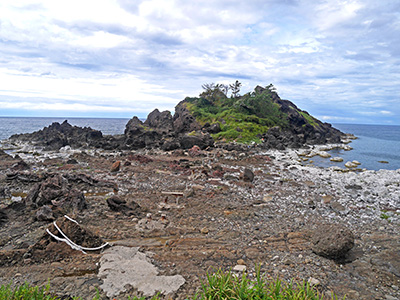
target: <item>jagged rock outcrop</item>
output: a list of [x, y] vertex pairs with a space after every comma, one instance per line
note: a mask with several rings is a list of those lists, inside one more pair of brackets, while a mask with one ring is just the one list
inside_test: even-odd
[[180, 148], [184, 149], [188, 149], [196, 145], [203, 149], [209, 146], [212, 146], [214, 142], [212, 138], [208, 133], [204, 133], [200, 131], [201, 125], [196, 121], [194, 117], [186, 108], [183, 101], [177, 105], [174, 117], [167, 111], [159, 112], [157, 109], [150, 113], [144, 123], [135, 116], [128, 123], [124, 132], [125, 138], [125, 142], [123, 148], [128, 149], [153, 148], [160, 148], [167, 151]]
[[55, 122], [41, 130], [32, 133], [24, 134], [17, 134], [10, 137], [10, 139], [16, 139], [23, 141], [27, 141], [35, 143], [45, 147], [45, 150], [58, 150], [63, 147], [68, 145], [75, 148], [94, 146], [102, 140], [103, 136], [101, 131], [95, 130], [88, 127], [83, 128], [70, 125], [66, 120], [62, 124]]
[[[12, 136], [11, 139], [15, 139], [32, 142], [45, 147], [45, 150], [57, 150], [67, 145], [73, 148], [89, 147], [110, 150], [118, 149], [133, 150], [145, 148], [160, 148], [166, 151], [178, 149], [189, 149], [196, 145], [203, 149], [214, 145], [214, 140], [212, 136], [223, 142], [229, 142], [247, 135], [246, 143], [257, 138], [264, 142], [260, 146], [266, 148], [284, 149], [288, 147], [297, 148], [308, 145], [340, 142], [342, 133], [327, 123], [323, 123], [300, 109], [290, 101], [281, 99], [275, 91], [257, 86], [253, 92], [237, 98], [214, 100], [210, 100], [202, 98], [187, 98], [176, 105], [174, 116], [168, 111], [161, 112], [157, 109], [151, 112], [143, 123], [136, 115], [127, 124], [123, 135], [111, 136], [103, 136], [101, 132], [87, 127], [83, 128], [70, 125], [66, 120], [62, 124], [54, 123], [37, 132]], [[224, 112], [224, 117], [217, 119], [215, 111]], [[224, 148], [233, 148], [227, 143]], [[228, 126], [227, 121], [232, 122], [237, 122]], [[204, 116], [210, 118], [204, 121]], [[203, 118], [198, 116], [203, 113]], [[226, 111], [227, 107], [232, 109]]]
[[[342, 132], [334, 128], [328, 123], [324, 123], [314, 118], [305, 111], [300, 110], [297, 106], [290, 101], [281, 99], [276, 92], [271, 92], [273, 102], [279, 105], [281, 111], [287, 115], [288, 125], [285, 129], [277, 126], [270, 128], [266, 133], [261, 136], [264, 148], [274, 148], [279, 150], [287, 148], [299, 148], [305, 145], [323, 144], [330, 143], [339, 143], [343, 134]], [[265, 89], [259, 86], [255, 90], [260, 93], [264, 91]]]

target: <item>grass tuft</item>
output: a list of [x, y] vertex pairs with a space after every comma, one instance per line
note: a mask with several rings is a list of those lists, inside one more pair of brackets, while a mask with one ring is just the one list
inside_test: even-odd
[[[260, 273], [260, 267], [256, 267], [256, 275], [254, 279], [250, 279], [244, 271], [241, 276], [237, 276], [230, 271], [225, 272], [220, 269], [216, 270], [213, 274], [207, 273], [205, 281], [201, 282], [201, 289], [193, 296], [189, 296], [185, 299], [200, 300], [282, 300], [327, 300], [327, 298], [307, 282], [295, 283], [292, 281], [288, 283], [278, 278], [275, 280], [270, 280]], [[23, 285], [11, 289], [11, 284], [0, 286], [0, 300], [58, 300], [59, 298], [52, 296], [49, 292], [49, 284], [42, 288], [29, 286], [27, 282]], [[160, 293], [152, 297], [140, 297], [134, 296], [128, 298], [131, 300], [147, 300], [145, 299], [157, 300], [161, 300]], [[330, 299], [335, 300], [339, 299], [333, 292]], [[100, 299], [99, 292], [92, 300]], [[74, 297], [73, 300], [80, 300], [80, 298]]]

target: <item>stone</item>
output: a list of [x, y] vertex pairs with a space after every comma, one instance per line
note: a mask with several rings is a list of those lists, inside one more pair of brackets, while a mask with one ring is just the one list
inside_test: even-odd
[[347, 189], [358, 190], [362, 190], [362, 186], [360, 185], [352, 184], [354, 185], [345, 185], [346, 190]]
[[330, 161], [335, 162], [343, 162], [343, 158], [339, 157], [334, 157], [330, 159]]
[[121, 162], [122, 161], [117, 161], [113, 163], [111, 167], [110, 172], [114, 173], [119, 171], [120, 170]]
[[106, 200], [108, 205], [111, 210], [117, 212], [121, 212], [127, 215], [134, 215], [139, 217], [143, 214], [143, 210], [142, 209], [136, 202], [132, 201], [129, 203], [122, 199], [118, 196], [114, 195], [115, 196], [112, 196]]
[[205, 227], [203, 228], [199, 231], [203, 234], [208, 234], [209, 232], [208, 228]]
[[338, 202], [337, 201], [333, 201], [330, 203], [330, 207], [333, 208], [331, 209], [337, 212], [342, 212], [346, 210], [346, 208]]
[[324, 151], [321, 151], [317, 153], [319, 156], [323, 158], [328, 158], [332, 156], [328, 153], [329, 152]]
[[238, 265], [246, 265], [245, 261], [242, 259], [238, 259], [237, 262]]
[[253, 171], [247, 168], [245, 168], [243, 175], [243, 180], [247, 182], [253, 182], [254, 178], [254, 174]]
[[30, 169], [30, 167], [25, 161], [21, 160], [19, 161], [11, 167], [11, 170], [15, 171], [19, 171], [28, 170]]
[[332, 259], [337, 259], [344, 258], [349, 251], [353, 248], [354, 244], [354, 234], [348, 229], [345, 226], [336, 224], [322, 224], [313, 232], [311, 240], [312, 244], [312, 251], [318, 255]]
[[238, 272], [245, 272], [247, 269], [246, 265], [238, 265], [240, 264], [236, 265], [233, 267], [233, 271]]
[[356, 168], [357, 166], [357, 164], [355, 164], [352, 162], [349, 161], [345, 163], [345, 167], [346, 167], [350, 169], [352, 168]]
[[193, 147], [188, 150], [188, 152], [189, 156], [194, 157], [198, 156], [202, 154], [201, 151], [200, 147], [196, 145], [193, 146]]
[[315, 286], [320, 285], [320, 281], [319, 280], [312, 277], [310, 277], [307, 281], [311, 286]]
[[43, 205], [45, 206], [40, 207], [38, 211], [36, 212], [35, 216], [36, 220], [41, 221], [54, 221], [55, 219], [52, 209], [47, 205]]
[[31, 189], [26, 198], [26, 203], [31, 204], [35, 207], [40, 207], [44, 205], [53, 205], [59, 207], [63, 209], [65, 213], [69, 211], [80, 211], [86, 208], [87, 204], [86, 203], [85, 198], [82, 192], [72, 187], [69, 183], [67, 178], [60, 174], [53, 174], [41, 183], [36, 185]]

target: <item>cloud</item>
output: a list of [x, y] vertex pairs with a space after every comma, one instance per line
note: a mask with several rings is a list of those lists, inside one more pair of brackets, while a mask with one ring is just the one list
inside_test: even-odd
[[134, 111], [149, 112], [156, 107], [170, 110], [186, 96], [195, 96], [201, 92], [201, 84], [208, 82], [230, 83], [237, 79], [243, 82], [243, 92], [251, 91], [256, 85], [274, 83], [282, 97], [291, 100], [317, 117], [352, 122], [364, 122], [367, 114], [378, 122], [399, 122], [400, 50], [400, 18], [396, 12], [400, 10], [400, 4], [393, 2], [384, 3], [371, 0], [328, 0], [306, 1], [253, 0], [249, 1], [219, 0], [213, 2], [173, 0], [138, 0], [70, 1], [61, 3], [49, 0], [4, 0], [0, 4], [0, 99], [4, 105], [0, 110], [0, 116], [8, 113], [5, 102], [21, 103], [37, 112], [41, 108], [34, 103], [40, 99], [44, 109], [75, 112], [92, 110], [126, 111], [129, 118]]

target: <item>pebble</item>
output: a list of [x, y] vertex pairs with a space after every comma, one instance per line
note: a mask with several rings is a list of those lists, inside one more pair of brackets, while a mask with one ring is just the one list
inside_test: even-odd
[[236, 265], [235, 267], [234, 265], [233, 271], [239, 272], [243, 272], [247, 270], [247, 269], [246, 265]]
[[208, 228], [205, 227], [203, 228], [199, 231], [203, 234], [208, 234], [209, 232]]
[[307, 282], [312, 286], [320, 285], [320, 281], [319, 280], [312, 277], [310, 277]]
[[239, 259], [238, 261], [237, 259], [237, 264], [240, 265], [246, 265], [245, 261], [243, 259]]

